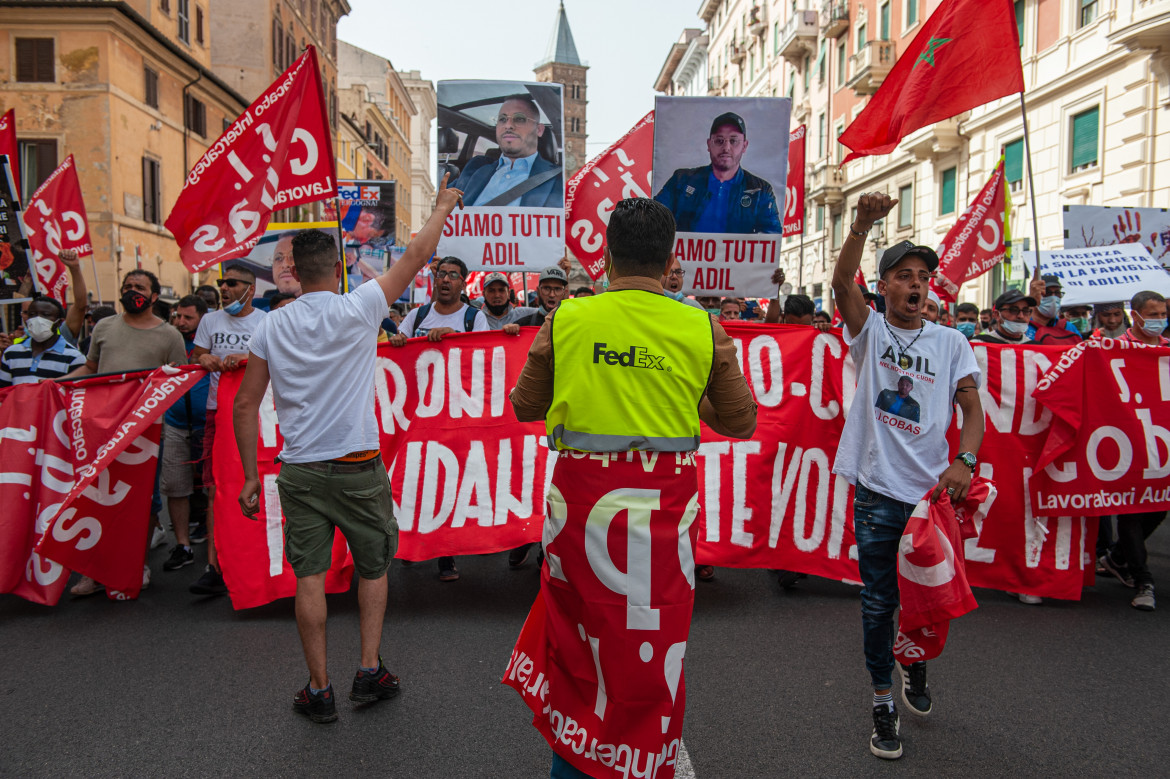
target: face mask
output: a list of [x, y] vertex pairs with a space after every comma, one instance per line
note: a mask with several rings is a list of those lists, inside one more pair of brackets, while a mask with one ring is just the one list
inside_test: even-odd
[[56, 323], [44, 317], [36, 316], [27, 320], [25, 324], [25, 330], [35, 342], [43, 342], [53, 337], [56, 331]]
[[1123, 324], [1114, 329], [1101, 328], [1101, 332], [1105, 337], [1114, 338], [1118, 338], [1126, 332], [1127, 329], [1123, 322]]
[[239, 299], [223, 306], [223, 310], [230, 315], [234, 316], [239, 314], [244, 309], [250, 293], [246, 292]]
[[1056, 296], [1047, 296], [1042, 298], [1036, 309], [1039, 314], [1044, 317], [1050, 319], [1055, 316], [1059, 309], [1061, 298]]
[[1167, 318], [1160, 319], [1145, 319], [1140, 328], [1147, 334], [1152, 337], [1160, 336], [1167, 326]]
[[484, 306], [491, 314], [498, 317], [503, 315], [508, 309], [509, 305], [508, 301], [498, 306], [490, 304], [485, 301]]
[[664, 295], [676, 301], [681, 301], [684, 297], [684, 295], [681, 291], [677, 292], [664, 291]]
[[963, 336], [969, 340], [975, 335], [975, 329], [976, 331], [975, 323], [971, 322], [960, 322], [956, 324], [956, 328]]
[[128, 313], [135, 314], [141, 313], [151, 306], [149, 298], [134, 290], [128, 290], [122, 294], [120, 300], [123, 307]]
[[1015, 322], [1006, 320], [1002, 320], [1000, 326], [1004, 332], [1012, 336], [1021, 336], [1025, 334], [1029, 326], [1029, 322]]
[[1088, 319], [1083, 317], [1081, 318], [1073, 318], [1069, 320], [1077, 329], [1083, 336], [1088, 333], [1090, 329], [1090, 323]]

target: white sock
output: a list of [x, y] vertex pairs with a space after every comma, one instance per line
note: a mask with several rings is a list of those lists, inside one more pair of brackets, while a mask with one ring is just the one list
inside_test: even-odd
[[889, 711], [893, 711], [894, 705], [892, 691], [889, 691], [883, 694], [874, 693], [873, 702], [874, 707], [885, 707]]

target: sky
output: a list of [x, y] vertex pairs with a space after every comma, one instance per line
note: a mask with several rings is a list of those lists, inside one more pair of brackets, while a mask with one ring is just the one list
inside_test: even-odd
[[[558, 11], [558, 0], [518, 0], [502, 5], [474, 0], [445, 0], [425, 2], [397, 0], [350, 0], [352, 12], [338, 23], [339, 39], [388, 58], [397, 70], [420, 70], [423, 78], [434, 82], [451, 79], [535, 80], [532, 67], [545, 56]], [[703, 27], [697, 15], [700, 0], [565, 0], [566, 12], [580, 58], [588, 66], [587, 152], [591, 159], [624, 134], [654, 105], [653, 85], [670, 49], [685, 27]]]

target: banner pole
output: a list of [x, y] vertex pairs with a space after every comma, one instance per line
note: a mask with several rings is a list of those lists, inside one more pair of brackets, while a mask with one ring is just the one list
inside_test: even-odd
[[1027, 169], [1029, 192], [1029, 199], [1032, 221], [1034, 248], [1036, 260], [1032, 277], [1034, 280], [1040, 278], [1040, 249], [1036, 200], [1036, 194], [1033, 176], [1033, 167], [1031, 161], [1030, 140], [1026, 115], [1026, 107], [1023, 90], [1019, 93]]
[[339, 259], [343, 267], [342, 292], [349, 292], [348, 272], [346, 267], [344, 243], [344, 232], [342, 228], [342, 223], [341, 204], [339, 194], [336, 194], [334, 198], [336, 215], [338, 227], [338, 241]]
[[97, 294], [97, 298], [99, 302], [103, 301], [100, 284], [100, 280], [96, 264], [96, 255], [91, 252], [91, 265], [93, 270], [95, 287]]
[[799, 240], [798, 265], [798, 288], [802, 290], [801, 294], [803, 294], [803, 257], [805, 225], [802, 218], [802, 228]]

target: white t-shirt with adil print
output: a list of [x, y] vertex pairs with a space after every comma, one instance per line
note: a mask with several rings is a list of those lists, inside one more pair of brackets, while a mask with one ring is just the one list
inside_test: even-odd
[[972, 348], [964, 336], [956, 330], [924, 321], [922, 330], [906, 330], [889, 325], [883, 316], [870, 310], [860, 333], [852, 334], [845, 326], [843, 334], [856, 367], [857, 387], [838, 448], [833, 471], [855, 485], [859, 483], [876, 492], [907, 503], [917, 503], [937, 482], [951, 460], [946, 435], [953, 418], [955, 389], [959, 380], [971, 376], [978, 387], [981, 376]]

